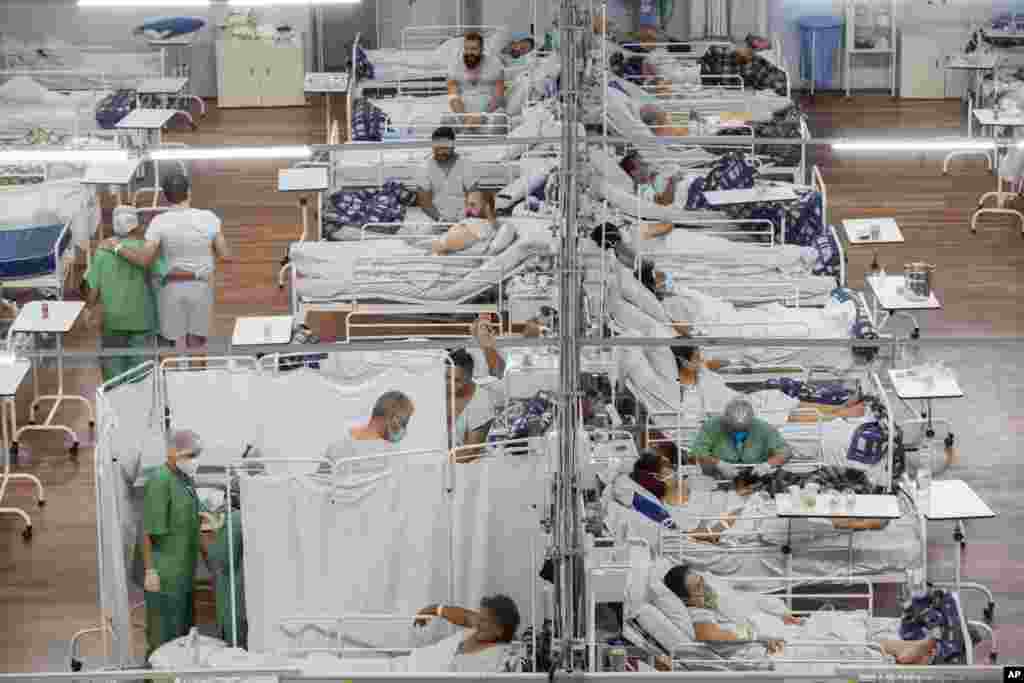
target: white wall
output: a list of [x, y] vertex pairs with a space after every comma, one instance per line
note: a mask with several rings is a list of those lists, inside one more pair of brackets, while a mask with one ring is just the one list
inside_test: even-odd
[[[140, 9], [128, 8], [78, 8], [75, 0], [5, 0], [0, 3], [0, 32], [25, 40], [50, 36], [75, 45], [104, 45], [127, 51], [148, 52], [149, 48], [144, 41], [133, 36], [131, 32], [147, 18], [169, 14], [169, 8]], [[216, 96], [216, 75], [215, 40], [218, 32], [216, 25], [224, 20], [228, 12], [227, 5], [217, 3], [207, 10], [192, 8], [179, 13], [207, 18], [207, 25], [201, 32], [191, 50], [193, 92], [205, 97]], [[310, 12], [308, 8], [260, 8], [257, 13], [269, 23], [287, 23], [303, 33], [305, 37], [307, 69], [312, 68], [312, 50], [310, 44]]]
[[[537, 5], [537, 31], [540, 36], [550, 27], [553, 12], [559, 5], [559, 0], [476, 0], [482, 7], [483, 23], [489, 25], [505, 25], [514, 31], [527, 31], [533, 21], [534, 5]], [[734, 7], [732, 32], [735, 37], [742, 38], [751, 33], [767, 33], [770, 0], [733, 0]], [[702, 36], [704, 28], [704, 0], [676, 0], [676, 8], [667, 30], [670, 35], [683, 39]], [[594, 8], [600, 8], [602, 0], [593, 0]]]
[[[1011, 0], [895, 0], [893, 17], [898, 31], [911, 31], [939, 36], [945, 50], [950, 51], [960, 50], [966, 43], [971, 27], [998, 12], [1016, 7], [1018, 11], [1024, 11], [1024, 2]], [[798, 22], [801, 17], [814, 16], [844, 17], [846, 0], [770, 0], [769, 21], [772, 31], [781, 32], [794, 87], [806, 87], [799, 77], [799, 37]], [[856, 58], [855, 82], [858, 88], [889, 89], [886, 56], [861, 55]], [[843, 55], [837, 54], [835, 72], [837, 88], [840, 82], [839, 61]]]

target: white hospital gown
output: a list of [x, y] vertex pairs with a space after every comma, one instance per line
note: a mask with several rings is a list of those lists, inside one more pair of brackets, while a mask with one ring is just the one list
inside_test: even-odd
[[452, 659], [449, 671], [455, 673], [501, 673], [509, 671], [510, 652], [506, 645], [498, 644], [476, 653], [470, 654], [462, 653], [462, 643], [466, 636], [465, 632], [460, 632], [450, 638], [459, 641]]

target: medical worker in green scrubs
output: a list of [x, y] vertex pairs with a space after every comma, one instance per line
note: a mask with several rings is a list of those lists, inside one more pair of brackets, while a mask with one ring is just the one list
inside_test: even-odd
[[202, 449], [198, 435], [188, 430], [178, 429], [168, 432], [167, 461], [147, 478], [144, 491], [143, 530], [143, 555], [145, 566], [145, 599], [147, 622], [147, 658], [162, 644], [187, 634], [193, 625], [193, 590], [196, 566], [200, 550], [200, 533], [199, 504], [195, 489], [194, 480], [198, 466], [197, 461]]

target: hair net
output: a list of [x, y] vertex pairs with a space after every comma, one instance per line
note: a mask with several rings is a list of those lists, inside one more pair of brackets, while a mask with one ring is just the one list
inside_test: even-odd
[[185, 429], [175, 429], [168, 433], [167, 441], [168, 445], [178, 451], [192, 452], [194, 458], [202, 452], [202, 442], [199, 436], [193, 431]]
[[138, 214], [135, 208], [130, 206], [121, 205], [115, 208], [113, 214], [113, 229], [115, 234], [122, 237], [128, 235], [139, 226], [139, 221]]
[[722, 425], [725, 430], [730, 433], [743, 432], [749, 431], [754, 417], [754, 410], [751, 404], [747, 399], [737, 398], [730, 401], [726, 406], [723, 414]]

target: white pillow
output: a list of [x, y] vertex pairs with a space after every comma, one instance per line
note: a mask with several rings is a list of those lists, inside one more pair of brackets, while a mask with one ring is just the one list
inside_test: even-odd
[[619, 160], [599, 147], [594, 147], [591, 152], [591, 163], [596, 173], [615, 186], [623, 188], [631, 192], [634, 186], [632, 178], [621, 168]]
[[651, 563], [650, 553], [643, 547], [633, 546], [630, 551], [630, 568], [627, 579], [627, 586], [626, 603], [624, 607], [626, 615], [632, 616], [648, 603], [648, 579]]
[[517, 229], [515, 224], [511, 222], [503, 222], [500, 227], [487, 250], [487, 255], [495, 255], [503, 252], [515, 241], [517, 234]]
[[502, 51], [511, 41], [511, 31], [506, 27], [502, 26], [485, 38], [484, 45], [484, 52], [498, 59]]
[[674, 338], [674, 334], [670, 326], [657, 320], [626, 300], [621, 294], [617, 292], [610, 292], [609, 310], [611, 314], [621, 326], [639, 332], [641, 336], [652, 336], [656, 338]]
[[645, 313], [656, 320], [667, 323], [672, 322], [662, 304], [653, 293], [638, 280], [632, 271], [617, 261], [618, 271], [618, 280], [619, 290], [625, 299], [639, 308]]
[[677, 380], [669, 380], [659, 375], [654, 371], [646, 356], [639, 349], [631, 348], [625, 348], [622, 353], [621, 360], [622, 375], [630, 380], [636, 388], [658, 399], [660, 405], [649, 405], [648, 409], [657, 412], [677, 409], [681, 404], [680, 386]]
[[0, 101], [9, 103], [22, 104], [42, 104], [60, 102], [66, 98], [49, 90], [44, 86], [30, 78], [18, 75], [0, 86]]
[[667, 347], [644, 347], [644, 354], [652, 369], [662, 378], [669, 381], [678, 381], [678, 367], [673, 352]]
[[690, 617], [689, 610], [679, 597], [668, 588], [664, 582], [665, 575], [676, 565], [665, 558], [660, 558], [652, 565], [649, 577], [649, 586], [651, 597], [651, 603], [678, 629], [692, 641], [696, 639], [694, 626]]
[[634, 617], [639, 625], [664, 649], [668, 652], [673, 652], [692, 644], [694, 639], [690, 638], [667, 618], [657, 607], [651, 604], [646, 604], [637, 611]]

